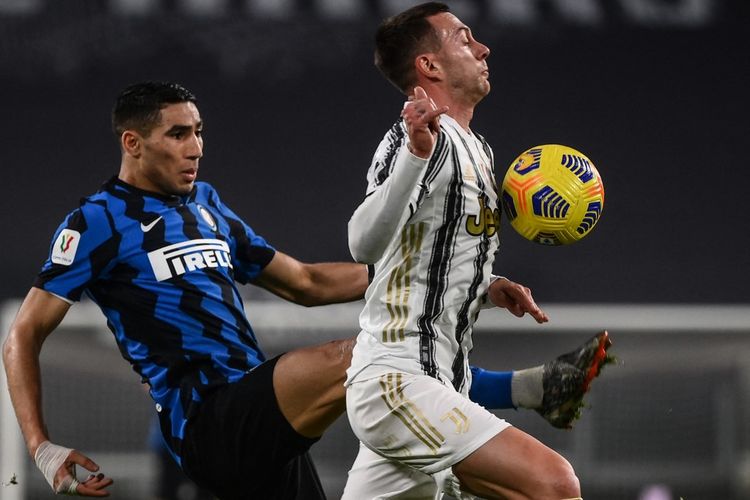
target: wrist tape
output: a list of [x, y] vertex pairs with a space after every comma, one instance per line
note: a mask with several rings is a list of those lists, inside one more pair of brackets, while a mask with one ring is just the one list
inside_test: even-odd
[[52, 444], [51, 442], [45, 440], [37, 449], [34, 458], [37, 466], [44, 476], [51, 488], [58, 494], [77, 495], [77, 485], [80, 483], [76, 480], [75, 473], [75, 469], [62, 480], [56, 489], [54, 483], [55, 475], [73, 450], [72, 449]]

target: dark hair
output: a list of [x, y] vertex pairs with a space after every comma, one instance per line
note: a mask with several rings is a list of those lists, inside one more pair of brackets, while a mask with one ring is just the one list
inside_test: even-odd
[[414, 60], [418, 54], [427, 51], [437, 51], [440, 47], [440, 41], [437, 34], [427, 18], [433, 15], [451, 11], [447, 5], [437, 2], [428, 2], [413, 7], [401, 13], [384, 20], [378, 28], [375, 37], [375, 64], [384, 76], [400, 90], [405, 93], [413, 86], [416, 80]]
[[112, 111], [112, 129], [116, 136], [120, 137], [125, 130], [136, 130], [140, 133], [147, 136], [159, 122], [161, 109], [170, 104], [185, 102], [191, 102], [196, 103], [196, 97], [188, 90], [179, 84], [170, 82], [145, 81], [133, 84], [124, 89], [118, 96]]

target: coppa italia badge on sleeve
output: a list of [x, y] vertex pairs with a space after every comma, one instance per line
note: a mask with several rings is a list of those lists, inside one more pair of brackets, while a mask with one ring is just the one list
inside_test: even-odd
[[68, 266], [74, 261], [80, 239], [80, 232], [70, 229], [64, 229], [60, 234], [55, 242], [52, 250], [51, 261], [56, 264]]

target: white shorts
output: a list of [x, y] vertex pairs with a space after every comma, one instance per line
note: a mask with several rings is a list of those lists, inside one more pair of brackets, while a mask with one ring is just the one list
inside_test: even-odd
[[433, 474], [451, 467], [465, 458], [511, 425], [456, 391], [451, 385], [445, 385], [430, 376], [401, 373], [387, 373], [380, 376], [363, 380], [357, 379], [347, 389], [346, 401], [348, 418], [353, 431], [363, 444], [379, 455], [403, 464], [427, 474]]
[[476, 500], [474, 496], [460, 490], [459, 482], [450, 468], [431, 475], [419, 471], [396, 461], [382, 457], [360, 443], [360, 448], [354, 463], [348, 474], [347, 482], [341, 500], [360, 500], [364, 499], [373, 500], [441, 500], [445, 494], [461, 500]]

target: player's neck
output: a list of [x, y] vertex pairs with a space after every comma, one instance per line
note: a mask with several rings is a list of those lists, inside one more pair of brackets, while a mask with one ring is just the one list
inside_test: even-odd
[[441, 89], [435, 88], [431, 94], [428, 90], [428, 94], [432, 98], [438, 108], [444, 106], [448, 107], [447, 115], [454, 119], [466, 132], [470, 132], [470, 124], [473, 117], [474, 110], [476, 103], [468, 101], [465, 97], [445, 92]]
[[127, 184], [140, 190], [166, 197], [174, 196], [174, 194], [166, 192], [157, 185], [152, 182], [140, 172], [136, 163], [130, 158], [125, 157], [122, 161], [118, 177], [119, 180]]
[[447, 113], [450, 117], [454, 119], [466, 132], [471, 132], [470, 127], [470, 123], [473, 117], [474, 108], [460, 108], [456, 110], [455, 108], [451, 107]]

